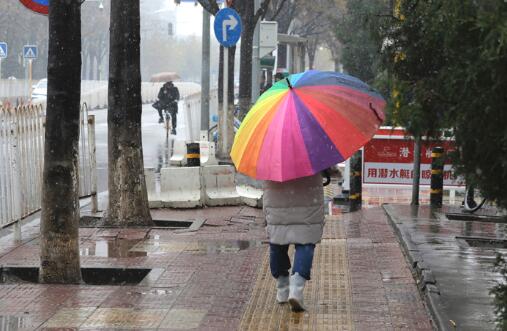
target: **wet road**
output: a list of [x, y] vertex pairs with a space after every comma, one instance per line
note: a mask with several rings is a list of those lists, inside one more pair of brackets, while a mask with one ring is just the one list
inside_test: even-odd
[[[144, 162], [144, 167], [154, 167], [158, 172], [160, 168], [169, 166], [169, 160], [171, 156], [172, 147], [174, 139], [185, 139], [185, 115], [183, 111], [179, 111], [178, 118], [177, 135], [171, 135], [167, 139], [164, 125], [158, 123], [158, 112], [149, 104], [143, 105], [142, 118], [142, 135]], [[108, 161], [107, 150], [107, 109], [98, 110], [90, 111], [90, 115], [95, 115], [96, 128], [96, 151], [97, 163], [98, 191], [102, 192], [107, 190], [107, 165]], [[180, 110], [183, 108], [180, 102]]]

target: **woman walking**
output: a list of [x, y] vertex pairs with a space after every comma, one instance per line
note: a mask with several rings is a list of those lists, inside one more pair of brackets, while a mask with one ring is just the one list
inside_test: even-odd
[[[263, 207], [265, 214], [270, 245], [270, 265], [272, 276], [277, 279], [277, 303], [289, 303], [293, 311], [304, 311], [303, 294], [305, 284], [310, 278], [315, 246], [322, 238], [324, 222], [324, 198], [322, 176], [318, 174], [285, 182], [265, 181]], [[292, 274], [288, 273], [291, 267], [288, 251], [290, 243], [295, 245], [295, 253]]]

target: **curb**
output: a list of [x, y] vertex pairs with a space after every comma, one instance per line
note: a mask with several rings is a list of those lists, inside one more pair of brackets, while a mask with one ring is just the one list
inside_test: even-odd
[[438, 330], [445, 331], [455, 331], [456, 329], [449, 324], [451, 320], [442, 309], [443, 305], [436, 279], [427, 263], [423, 259], [422, 255], [416, 245], [413, 241], [410, 233], [402, 228], [403, 221], [396, 217], [389, 204], [383, 204], [382, 207], [387, 215], [390, 223], [401, 245], [403, 252], [409, 263], [411, 269], [415, 275], [419, 291], [423, 297], [432, 317], [434, 324]]

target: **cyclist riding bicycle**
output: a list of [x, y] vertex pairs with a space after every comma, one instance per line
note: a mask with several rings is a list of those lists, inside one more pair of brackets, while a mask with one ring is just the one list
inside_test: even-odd
[[174, 85], [172, 81], [169, 81], [162, 86], [158, 94], [158, 101], [153, 104], [153, 107], [158, 110], [159, 116], [159, 124], [164, 122], [162, 111], [168, 112], [171, 116], [172, 124], [172, 134], [176, 134], [178, 103], [180, 96], [178, 88]]

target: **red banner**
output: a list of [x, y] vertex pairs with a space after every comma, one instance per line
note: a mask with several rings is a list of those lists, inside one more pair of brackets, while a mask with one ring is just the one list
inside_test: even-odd
[[[375, 184], [404, 184], [408, 185], [412, 184], [413, 172], [414, 150], [414, 140], [406, 137], [405, 132], [401, 129], [390, 129], [382, 128], [374, 138], [364, 147], [363, 164], [363, 182]], [[433, 141], [429, 142], [423, 142], [421, 148], [421, 176], [420, 180], [422, 185], [429, 185], [431, 176], [431, 152], [433, 147], [442, 146], [447, 154], [454, 149], [454, 142], [449, 140], [437, 142]], [[453, 186], [462, 185], [462, 181], [455, 177], [450, 160], [446, 158], [444, 169], [444, 185], [449, 186]]]

